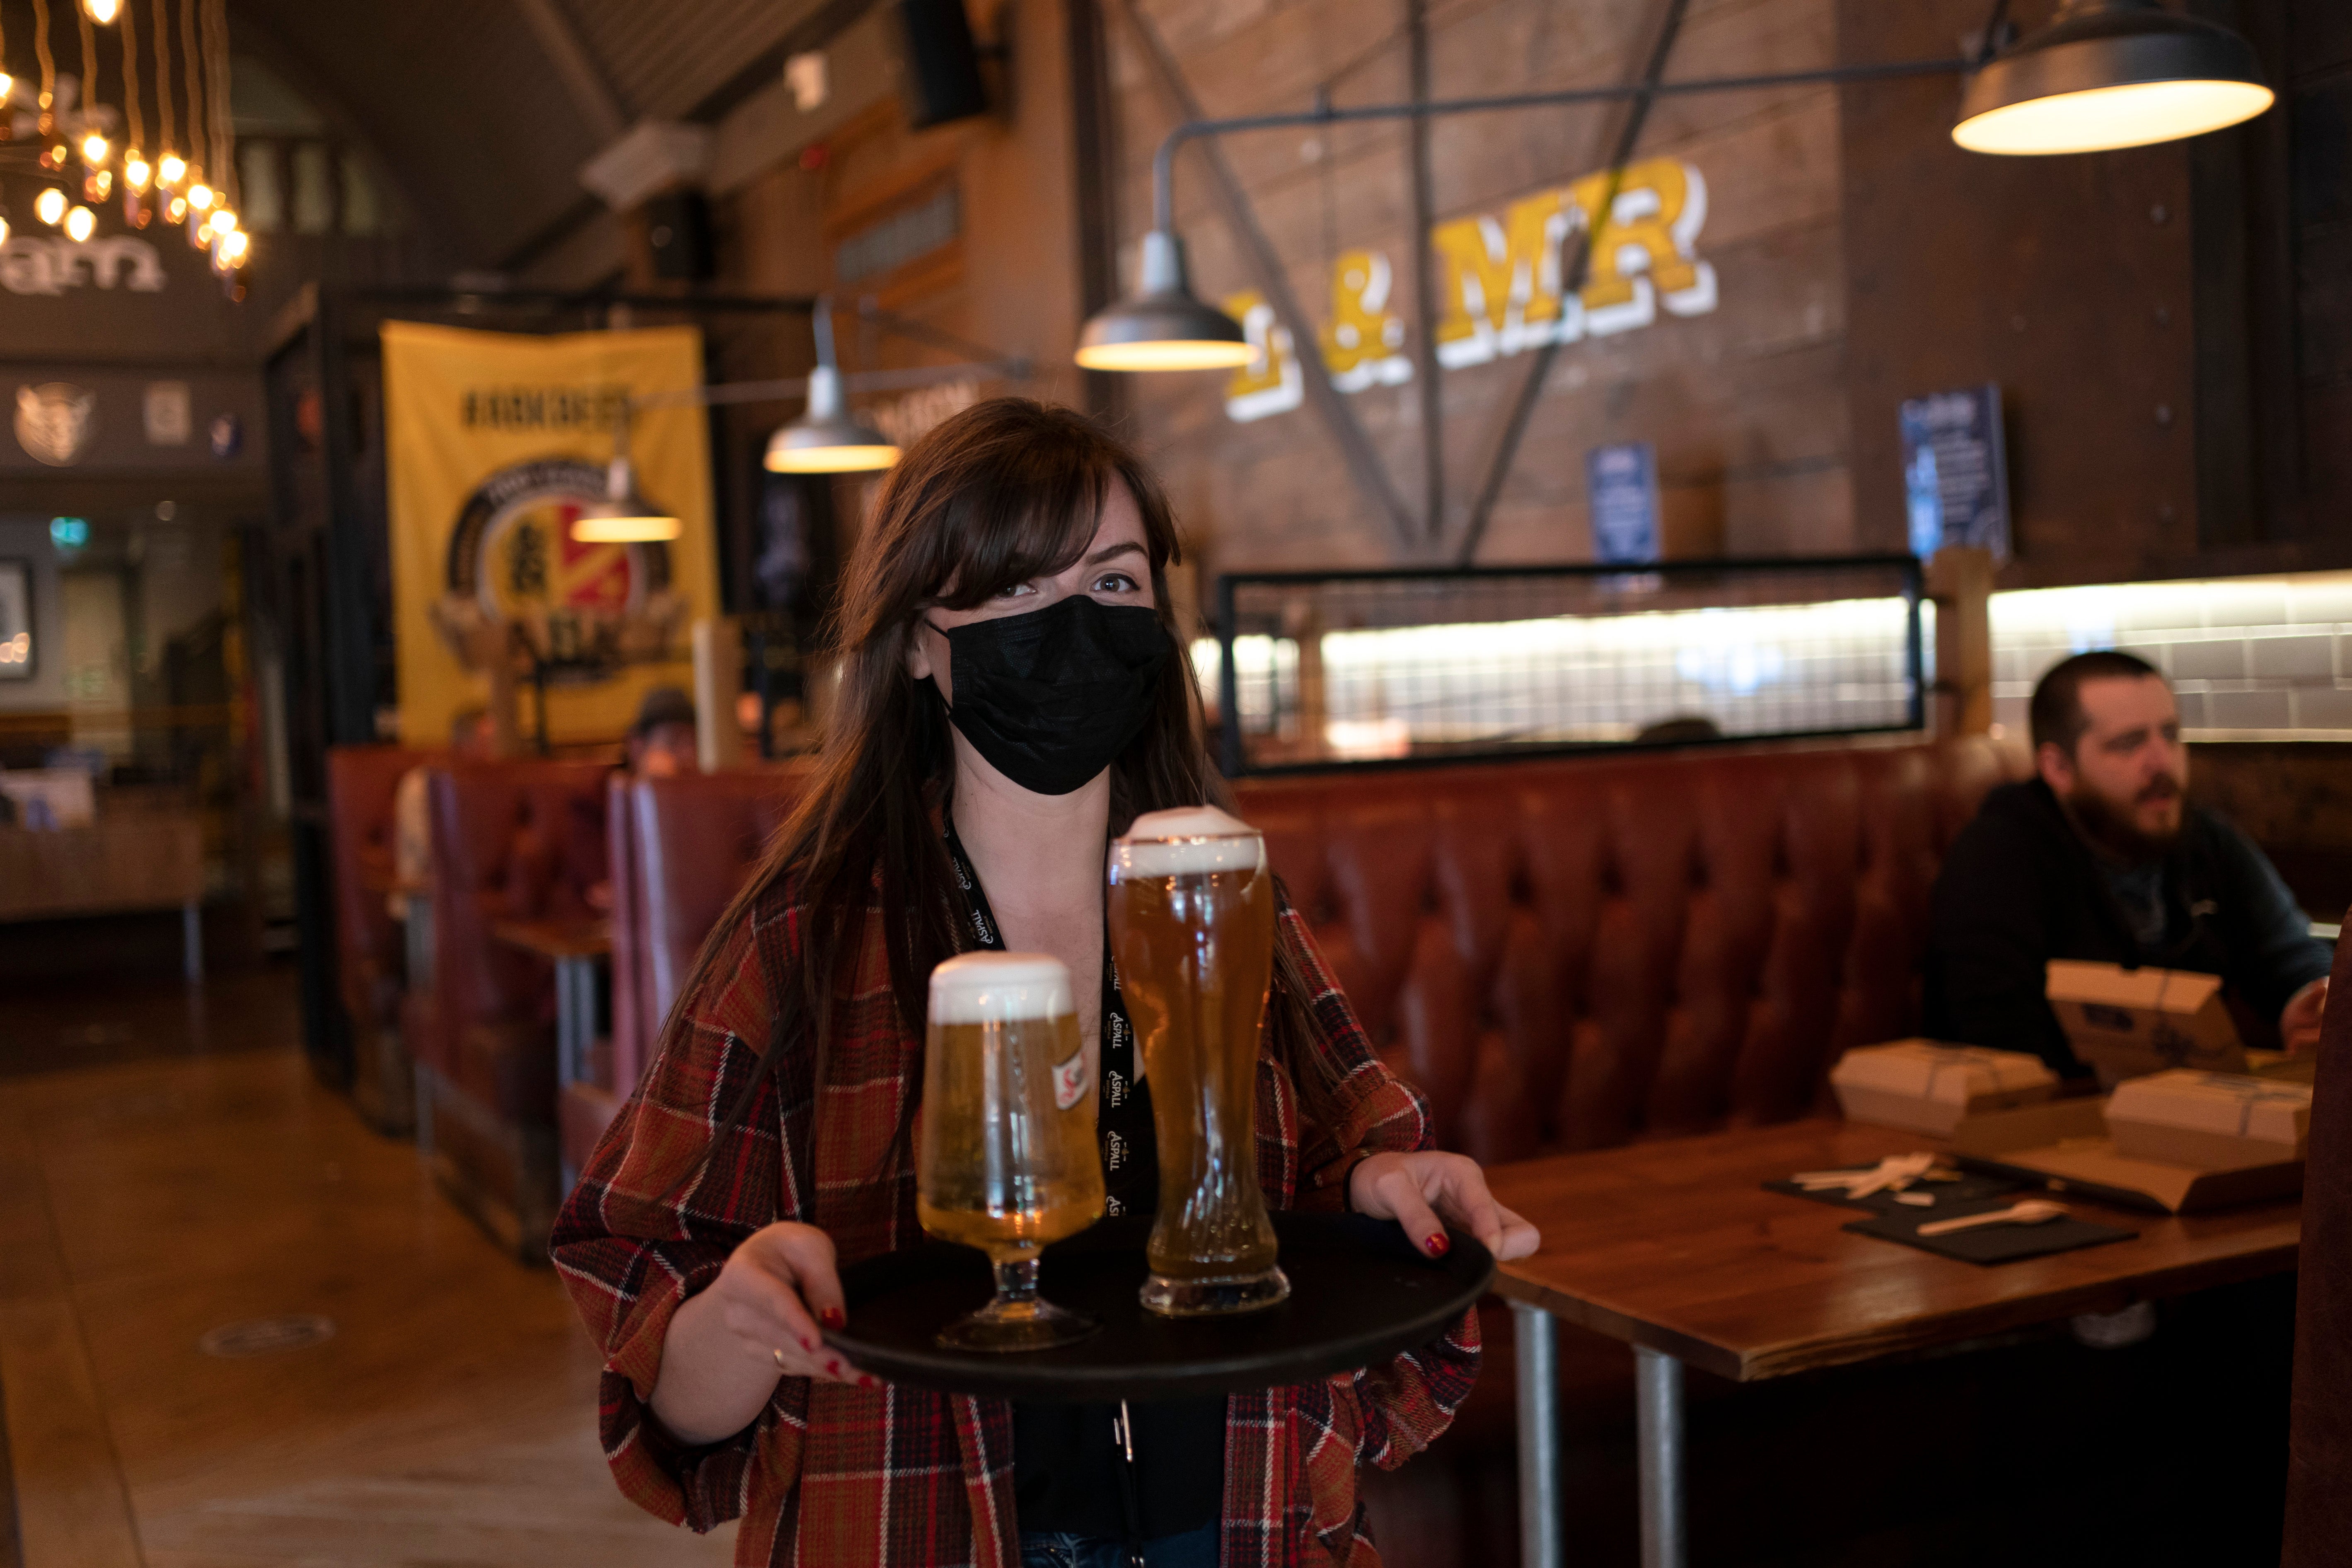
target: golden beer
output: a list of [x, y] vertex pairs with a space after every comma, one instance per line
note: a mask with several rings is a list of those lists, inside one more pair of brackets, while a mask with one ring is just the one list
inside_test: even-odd
[[1067, 1343], [1094, 1331], [1093, 1323], [1036, 1297], [1037, 1256], [1044, 1247], [1087, 1227], [1104, 1212], [1105, 1190], [1096, 1142], [1091, 1075], [1086, 1069], [1066, 967], [1047, 954], [977, 952], [948, 961], [932, 972], [918, 1169], [918, 1215], [927, 1234], [987, 1252], [997, 1278], [997, 1296], [987, 1307], [941, 1331], [940, 1342], [958, 1349], [1026, 1350]]
[[1275, 1304], [1289, 1293], [1255, 1170], [1255, 1100], [1259, 1038], [1271, 978], [1276, 895], [1259, 835], [1223, 814], [1204, 809], [1148, 815], [1112, 847], [1108, 918], [1120, 992], [1137, 1033], [1141, 1077], [1150, 1089], [1160, 1186], [1159, 1210], [1147, 1251], [1150, 1275], [1141, 1293], [1144, 1306], [1171, 1316], [1252, 1310]]

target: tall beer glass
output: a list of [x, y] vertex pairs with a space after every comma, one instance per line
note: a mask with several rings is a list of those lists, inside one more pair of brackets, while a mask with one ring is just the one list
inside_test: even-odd
[[942, 963], [931, 973], [918, 1173], [918, 1215], [927, 1234], [986, 1251], [995, 1272], [996, 1296], [987, 1306], [940, 1331], [941, 1345], [972, 1351], [1027, 1351], [1070, 1343], [1096, 1331], [1093, 1321], [1042, 1300], [1037, 1292], [1037, 1259], [1042, 1247], [1093, 1225], [1105, 1210], [1105, 1187], [1096, 1142], [1094, 1109], [1066, 967], [1058, 959], [1037, 953], [973, 952]]
[[1140, 1297], [1148, 1310], [1174, 1317], [1240, 1312], [1273, 1306], [1289, 1294], [1255, 1170], [1255, 1097], [1259, 1037], [1271, 979], [1275, 894], [1259, 834], [1213, 808], [1146, 814], [1111, 847], [1108, 918], [1121, 994], [1137, 1032], [1142, 1079], [1150, 1088], [1160, 1185], [1157, 1219], [1147, 1247], [1150, 1274]]

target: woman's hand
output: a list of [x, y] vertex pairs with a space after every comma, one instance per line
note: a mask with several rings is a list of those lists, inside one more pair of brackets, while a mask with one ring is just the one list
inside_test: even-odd
[[1360, 1162], [1349, 1175], [1348, 1203], [1354, 1211], [1375, 1217], [1397, 1219], [1418, 1247], [1433, 1258], [1446, 1251], [1445, 1220], [1467, 1230], [1500, 1261], [1525, 1257], [1536, 1251], [1541, 1240], [1536, 1227], [1493, 1199], [1479, 1165], [1466, 1156], [1433, 1151], [1375, 1153]]
[[798, 1376], [869, 1388], [879, 1384], [824, 1345], [818, 1324], [838, 1328], [846, 1319], [833, 1244], [824, 1231], [803, 1224], [779, 1223], [762, 1228], [736, 1247], [714, 1282], [677, 1309], [666, 1335], [663, 1363], [649, 1402], [656, 1417], [675, 1436], [690, 1446], [715, 1442], [744, 1428], [764, 1406], [779, 1376]]
[[2328, 987], [2328, 979], [2323, 978], [2308, 984], [2295, 994], [2283, 1010], [2279, 1023], [2284, 1047], [2290, 1054], [2297, 1054], [2317, 1047]]

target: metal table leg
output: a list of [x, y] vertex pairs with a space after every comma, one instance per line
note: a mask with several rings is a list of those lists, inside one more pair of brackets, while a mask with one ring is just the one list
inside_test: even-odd
[[1559, 1496], [1558, 1390], [1555, 1319], [1545, 1310], [1512, 1302], [1517, 1365], [1517, 1405], [1522, 1568], [1561, 1568], [1562, 1552]]
[[577, 1083], [584, 1079], [594, 1034], [596, 1004], [594, 960], [587, 957], [566, 957], [555, 962], [558, 1012], [557, 1029], [559, 1084]]
[[429, 897], [411, 892], [405, 897], [406, 918], [404, 923], [406, 958], [406, 986], [412, 991], [430, 991], [434, 983], [434, 948], [432, 924], [432, 906]]
[[1684, 1365], [1673, 1356], [1638, 1345], [1635, 1349], [1642, 1568], [1684, 1568], [1686, 1552], [1683, 1478], [1684, 1441]]
[[204, 976], [203, 942], [200, 902], [192, 900], [183, 905], [184, 974], [185, 982], [190, 984], [200, 984]]

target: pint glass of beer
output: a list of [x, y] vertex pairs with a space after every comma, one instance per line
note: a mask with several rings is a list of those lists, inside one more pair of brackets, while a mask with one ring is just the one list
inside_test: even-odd
[[941, 1331], [942, 1346], [972, 1351], [1027, 1351], [1071, 1343], [1096, 1331], [1093, 1321], [1042, 1300], [1036, 1289], [1040, 1249], [1092, 1225], [1105, 1210], [1105, 1187], [1096, 1141], [1091, 1075], [1086, 1068], [1067, 967], [1049, 954], [982, 952], [964, 954], [940, 964], [931, 974], [918, 1173], [918, 1215], [927, 1234], [987, 1252], [994, 1270], [997, 1295], [985, 1307]]
[[1276, 895], [1259, 834], [1213, 808], [1146, 814], [1110, 848], [1108, 923], [1121, 995], [1136, 1030], [1141, 1071], [1153, 1110], [1160, 1191], [1157, 1217], [1147, 1248], [1150, 1274], [1140, 1294], [1144, 1307], [1164, 1315], [1193, 1316], [1247, 1311], [1272, 1306], [1289, 1294], [1255, 1170], [1254, 1106], [1259, 1037], [1271, 976]]

